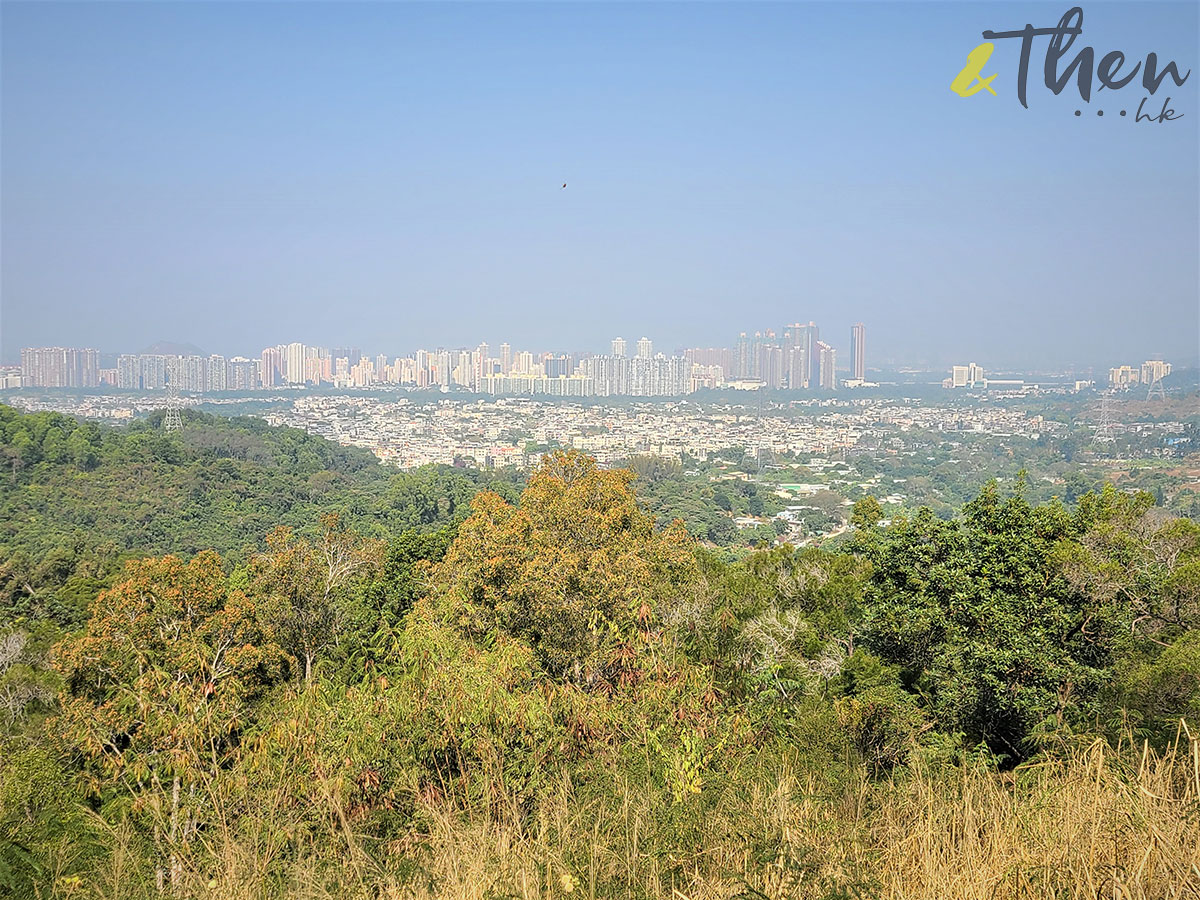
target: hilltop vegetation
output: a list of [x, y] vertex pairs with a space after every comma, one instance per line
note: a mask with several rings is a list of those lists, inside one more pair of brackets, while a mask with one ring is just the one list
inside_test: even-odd
[[[85, 604], [78, 623], [34, 603], [1, 631], [0, 889], [33, 897], [813, 897], [1183, 897], [1200, 863], [1200, 742], [1200, 526], [1154, 509], [1152, 497], [1102, 489], [1069, 508], [989, 485], [950, 521], [924, 511], [886, 525], [873, 497], [854, 505], [852, 534], [836, 549], [777, 547], [731, 561], [700, 544], [682, 523], [655, 522], [636, 497], [631, 470], [603, 470], [580, 453], [548, 454], [518, 497], [507, 484], [473, 493], [465, 520], [452, 492], [434, 516], [386, 501], [403, 481], [370, 471], [305, 508], [220, 551], [161, 547], [73, 589]], [[31, 459], [6, 502], [25, 503], [39, 484], [64, 492], [63, 462]], [[301, 448], [273, 472], [285, 484], [306, 476], [303, 436], [262, 430], [262, 446]], [[210, 459], [192, 447], [190, 460], [161, 464], [164, 477], [181, 479]], [[99, 442], [117, 481], [130, 447]]]
[[81, 538], [143, 553], [217, 551], [238, 552], [259, 542], [274, 525], [310, 528], [321, 511], [337, 511], [367, 533], [382, 533], [452, 522], [485, 483], [503, 492], [507, 489], [478, 471], [432, 466], [405, 475], [382, 465], [369, 451], [341, 446], [292, 428], [274, 428], [255, 418], [225, 418], [186, 411], [183, 430], [176, 435], [162, 433], [156, 415], [120, 429], [99, 426], [54, 413], [23, 414], [0, 405], [0, 441], [8, 477], [1, 480], [2, 544], [40, 553]]
[[183, 430], [172, 436], [162, 433], [157, 415], [124, 428], [103, 427], [55, 413], [24, 414], [0, 405], [0, 451], [6, 471], [0, 474], [0, 616], [32, 614], [76, 625], [95, 589], [119, 571], [125, 557], [172, 553], [188, 556], [208, 549], [243, 563], [277, 525], [315, 534], [320, 515], [333, 511], [359, 532], [376, 537], [445, 527], [465, 516], [471, 497], [484, 486], [515, 498], [518, 481], [470, 470], [435, 465], [402, 474], [384, 466], [368, 451], [342, 447], [292, 428], [274, 428], [253, 417], [228, 419], [185, 411]]

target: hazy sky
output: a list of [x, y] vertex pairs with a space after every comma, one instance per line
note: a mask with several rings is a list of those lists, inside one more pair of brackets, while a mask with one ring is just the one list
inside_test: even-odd
[[[1180, 120], [1135, 123], [1142, 79], [1082, 103], [1073, 83], [1057, 98], [1041, 82], [1046, 38], [1034, 41], [1027, 110], [1015, 98], [1019, 41], [1000, 41], [989, 64], [998, 94], [959, 98], [948, 87], [984, 31], [1055, 25], [1070, 4], [562, 4], [2, 3], [2, 348], [10, 362], [24, 345], [70, 345], [131, 352], [159, 340], [188, 341], [210, 352], [255, 354], [265, 345], [295, 340], [398, 354], [423, 346], [508, 342], [532, 349], [601, 349], [613, 335], [653, 337], [658, 348], [729, 345], [737, 333], [815, 319], [830, 342], [845, 351], [851, 322], [867, 322], [870, 362], [979, 360], [983, 364], [1139, 362], [1153, 352], [1194, 361], [1200, 336], [1199, 70], [1179, 89], [1168, 79], [1146, 106], [1157, 115], [1167, 95]], [[1150, 51], [1186, 70], [1200, 67], [1198, 4], [1085, 3], [1082, 46], [1125, 51], [1128, 69]]]

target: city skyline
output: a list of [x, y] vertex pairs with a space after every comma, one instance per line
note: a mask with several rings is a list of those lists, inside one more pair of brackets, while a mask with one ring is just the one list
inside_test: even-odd
[[[355, 347], [330, 347], [293, 342], [265, 347], [253, 357], [206, 354], [185, 348], [152, 348], [149, 352], [116, 355], [115, 366], [106, 364], [97, 348], [22, 348], [20, 370], [0, 370], [0, 388], [116, 388], [122, 390], [176, 390], [201, 394], [303, 387], [365, 388], [391, 386], [413, 389], [461, 389], [494, 396], [621, 397], [676, 397], [702, 390], [728, 388], [832, 392], [837, 390], [879, 386], [867, 379], [866, 324], [857, 321], [851, 329], [848, 367], [838, 367], [838, 349], [820, 337], [820, 326], [810, 321], [738, 336], [731, 347], [686, 348], [664, 353], [645, 335], [632, 344], [620, 335], [611, 339], [608, 353], [529, 351], [502, 341], [494, 355], [487, 341], [474, 347], [419, 349], [406, 357], [366, 353]], [[1125, 389], [1143, 383], [1157, 388], [1177, 365], [1158, 356], [1134, 366], [1126, 362], [1108, 367], [1107, 386]], [[950, 376], [941, 381], [943, 388], [1023, 388], [1026, 382], [1007, 373], [989, 378], [985, 367], [973, 361], [950, 365]], [[1102, 377], [1089, 370], [1086, 378], [1075, 380], [1075, 390], [1095, 386]]]

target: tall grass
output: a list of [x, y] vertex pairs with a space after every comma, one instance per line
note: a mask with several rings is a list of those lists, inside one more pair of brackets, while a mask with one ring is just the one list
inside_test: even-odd
[[[744, 777], [714, 777], [696, 797], [679, 804], [612, 768], [606, 777], [563, 774], [534, 810], [504, 809], [504, 797], [485, 810], [458, 806], [439, 793], [417, 797], [417, 826], [410, 835], [382, 844], [357, 834], [335, 791], [318, 789], [312, 803], [322, 806], [329, 829], [288, 847], [272, 836], [292, 833], [301, 823], [278, 796], [230, 811], [186, 860], [179, 895], [244, 900], [282, 896], [313, 900], [356, 898], [446, 898], [474, 900], [617, 897], [689, 900], [712, 898], [839, 898], [1005, 900], [1051, 897], [1067, 900], [1169, 900], [1200, 897], [1200, 741], [1183, 732], [1165, 752], [1098, 742], [1004, 774], [979, 766], [914, 763], [887, 781], [871, 781], [861, 774], [833, 779], [802, 769], [800, 756], [779, 755]], [[81, 883], [60, 882], [48, 893], [120, 900], [157, 896], [132, 834], [110, 826], [108, 863]]]
[[1200, 897], [1200, 741], [1179, 740], [1160, 756], [1144, 746], [1140, 754], [1122, 753], [1099, 741], [1066, 759], [1025, 766], [1003, 779], [966, 771], [945, 779], [923, 773], [895, 787], [894, 801], [877, 805], [870, 827], [872, 844], [879, 848], [880, 898], [930, 897], [1011, 900], [1042, 897], [1129, 900]]

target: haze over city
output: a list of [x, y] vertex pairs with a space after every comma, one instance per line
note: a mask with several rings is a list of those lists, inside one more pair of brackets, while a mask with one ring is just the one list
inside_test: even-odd
[[[402, 355], [420, 347], [473, 347], [482, 340], [538, 349], [603, 351], [612, 335], [653, 335], [661, 348], [730, 346], [738, 333], [814, 319], [842, 345], [854, 321], [871, 323], [874, 361], [937, 366], [979, 358], [994, 366], [1111, 365], [1161, 356], [1192, 365], [1197, 355], [1197, 79], [1163, 88], [1184, 117], [1156, 125], [1073, 113], [1079, 95], [1038, 92], [1024, 110], [1014, 98], [1015, 46], [997, 50], [999, 97], [958, 98], [948, 85], [983, 30], [1054, 24], [1065, 9], [1051, 4], [696, 5], [678, 17], [670, 6], [508, 5], [8, 4], [3, 7], [3, 362], [17, 363], [21, 346], [84, 346], [133, 353], [159, 341], [189, 342], [211, 353], [254, 355], [282, 339]], [[1195, 58], [1195, 4], [1105, 4], [1086, 7], [1082, 40], [1098, 50], [1179, 60], [1184, 72]], [[1034, 47], [1035, 80], [1045, 40]], [[1098, 91], [1092, 108], [1117, 94]]]

